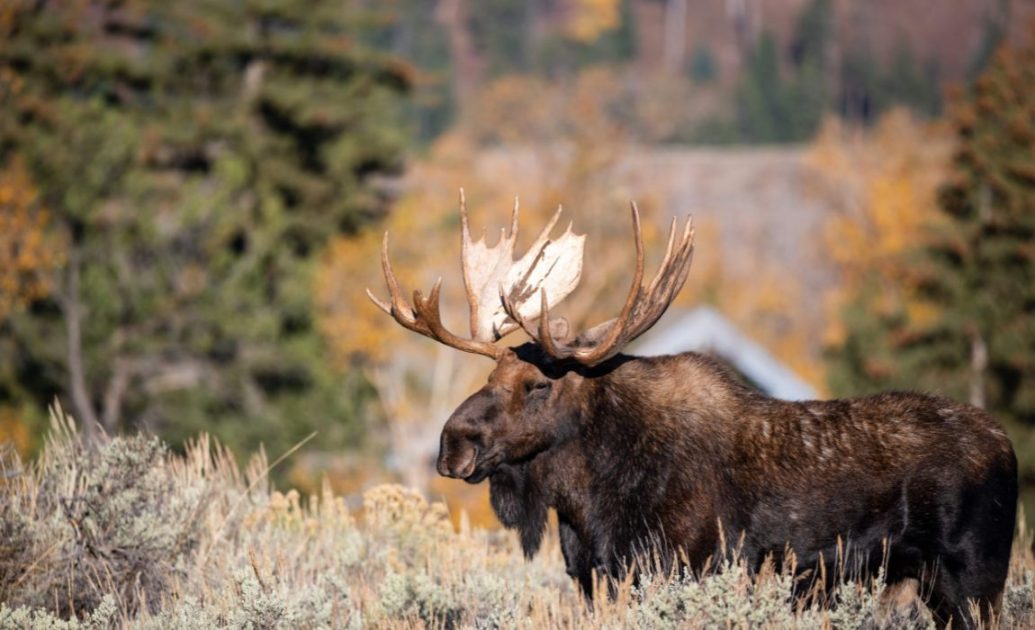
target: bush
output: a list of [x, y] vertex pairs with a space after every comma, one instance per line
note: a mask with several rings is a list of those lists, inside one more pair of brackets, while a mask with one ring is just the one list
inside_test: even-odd
[[0, 595], [8, 604], [43, 607], [65, 618], [100, 608], [106, 596], [113, 597], [122, 613], [136, 615], [145, 603], [153, 613], [174, 577], [187, 569], [186, 558], [200, 536], [195, 518], [204, 504], [206, 488], [200, 479], [181, 484], [170, 471], [166, 449], [157, 438], [139, 436], [105, 439], [95, 448], [86, 447], [73, 426], [58, 414], [46, 450], [34, 469], [7, 481], [3, 488], [3, 504], [0, 508], [0, 528], [5, 542], [0, 548]]

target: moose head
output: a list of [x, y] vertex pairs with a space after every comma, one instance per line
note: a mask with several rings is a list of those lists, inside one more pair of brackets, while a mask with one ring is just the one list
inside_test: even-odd
[[[550, 309], [574, 290], [581, 277], [585, 236], [573, 233], [571, 224], [558, 239], [549, 237], [563, 211], [559, 208], [522, 258], [514, 260], [520, 206], [515, 199], [509, 232], [502, 229], [498, 244], [490, 248], [484, 236], [475, 241], [471, 236], [465, 199], [461, 190], [460, 204], [462, 269], [470, 313], [470, 337], [460, 337], [443, 327], [439, 305], [441, 278], [434, 284], [428, 297], [415, 290], [412, 307], [404, 298], [389, 261], [387, 232], [382, 243], [382, 264], [391, 299], [386, 303], [367, 290], [372, 301], [404, 327], [459, 350], [489, 357], [497, 363], [485, 386], [465, 400], [450, 417], [442, 430], [437, 468], [440, 474], [478, 484], [503, 465], [526, 461], [564, 437], [568, 418], [576, 409], [585, 381], [593, 376], [592, 369], [618, 354], [623, 346], [649, 329], [664, 313], [686, 281], [693, 254], [693, 227], [689, 219], [681, 231], [673, 218], [665, 256], [652, 282], [644, 284], [644, 249], [639, 210], [634, 202], [631, 208], [637, 263], [630, 291], [619, 316], [573, 336], [565, 318], [551, 318]], [[531, 338], [531, 343], [508, 349], [494, 343], [520, 328]]]

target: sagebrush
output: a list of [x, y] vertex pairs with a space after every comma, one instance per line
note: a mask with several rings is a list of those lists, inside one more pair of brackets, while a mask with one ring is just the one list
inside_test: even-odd
[[[832, 597], [838, 604], [828, 609], [792, 599], [792, 576], [777, 570], [751, 577], [736, 560], [726, 560], [707, 576], [649, 574], [637, 584], [618, 584], [613, 598], [601, 597], [588, 607], [565, 573], [556, 540], [548, 541], [546, 552], [528, 562], [511, 533], [452, 527], [446, 507], [400, 486], [378, 486], [364, 493], [362, 509], [352, 510], [326, 486], [317, 497], [273, 490], [266, 481], [267, 463], [260, 454], [241, 472], [228, 452], [204, 436], [189, 445], [184, 456], [172, 454], [156, 439], [142, 436], [105, 438], [95, 447], [87, 447], [69, 420], [55, 410], [52, 432], [39, 459], [27, 467], [8, 453], [0, 472], [0, 628], [363, 628], [520, 628], [563, 627], [584, 628], [785, 628], [924, 627], [930, 622], [922, 610], [906, 619], [882, 608], [879, 575], [868, 583], [845, 583]], [[1021, 535], [1017, 542], [1000, 627], [1031, 627], [1035, 622], [1031, 540]]]

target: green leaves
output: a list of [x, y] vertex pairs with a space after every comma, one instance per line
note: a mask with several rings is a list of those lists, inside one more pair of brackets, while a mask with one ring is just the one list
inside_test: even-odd
[[[407, 138], [399, 123], [409, 79], [405, 65], [361, 47], [356, 10], [334, 2], [250, 2], [133, 0], [125, 3], [28, 3], [13, 10], [11, 35], [0, 46], [0, 163], [21, 155], [53, 216], [53, 229], [65, 234], [82, 273], [77, 292], [62, 277], [54, 294], [77, 301], [89, 404], [115, 428], [142, 424], [176, 438], [206, 428], [248, 451], [262, 441], [279, 452], [321, 424], [322, 447], [335, 448], [357, 441], [366, 392], [361, 382], [332, 372], [310, 315], [312, 305], [311, 266], [330, 237], [351, 232], [385, 212], [385, 199], [372, 189], [371, 177], [397, 171]], [[26, 391], [39, 406], [67, 393], [72, 374], [65, 332], [71, 312], [55, 297], [52, 305], [23, 316], [4, 330], [18, 336], [17, 352], [0, 357], [0, 380], [0, 405]], [[329, 419], [349, 428], [340, 430], [323, 425]]]

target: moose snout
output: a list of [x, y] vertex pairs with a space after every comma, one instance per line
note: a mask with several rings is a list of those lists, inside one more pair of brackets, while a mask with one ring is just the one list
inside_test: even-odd
[[495, 408], [490, 394], [483, 390], [474, 394], [460, 405], [446, 423], [441, 434], [439, 455], [436, 468], [440, 475], [453, 478], [468, 479], [474, 474], [478, 464], [479, 453], [488, 449], [490, 437], [483, 428], [485, 418], [495, 414]]
[[437, 463], [437, 470], [441, 476], [462, 479], [469, 477], [474, 471], [477, 461], [477, 448], [470, 444], [462, 445], [457, 449], [450, 449], [443, 443]]
[[438, 462], [439, 475], [456, 479], [465, 479], [471, 476], [478, 459], [478, 453], [477, 449], [472, 448], [463, 453], [457, 453], [455, 457], [443, 457], [439, 454], [439, 464]]

